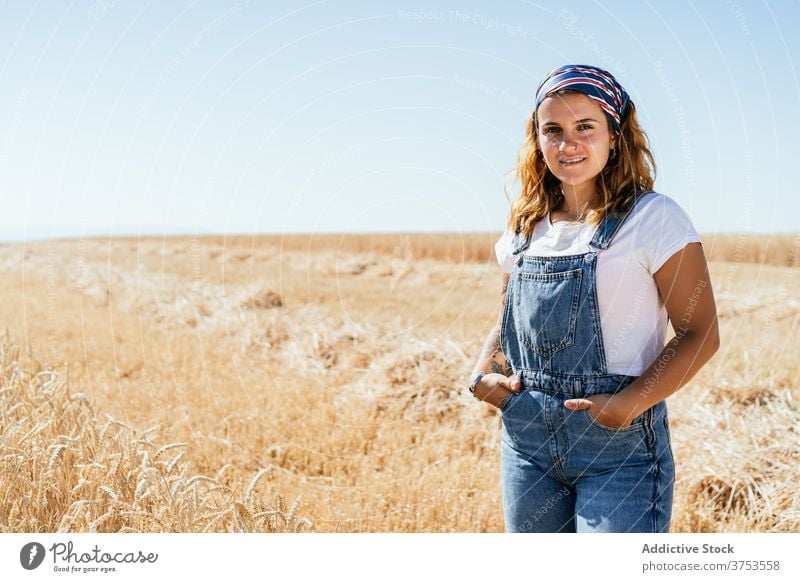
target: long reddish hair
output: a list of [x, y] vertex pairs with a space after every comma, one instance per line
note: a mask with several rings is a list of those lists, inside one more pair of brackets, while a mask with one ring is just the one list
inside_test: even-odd
[[[596, 187], [600, 195], [599, 205], [587, 216], [587, 221], [597, 224], [608, 212], [620, 209], [631, 201], [636, 193], [652, 190], [656, 171], [655, 160], [650, 150], [647, 136], [638, 123], [634, 103], [629, 101], [625, 114], [621, 117], [620, 130], [616, 142], [617, 156], [609, 161], [597, 177]], [[521, 182], [521, 192], [512, 203], [507, 226], [513, 232], [519, 227], [524, 236], [530, 234], [536, 223], [557, 207], [562, 197], [559, 180], [549, 171], [539, 144], [534, 116], [530, 115], [527, 122], [526, 139], [519, 152], [515, 178]], [[574, 93], [574, 91], [564, 90], [553, 94]], [[608, 128], [613, 127], [607, 118]]]

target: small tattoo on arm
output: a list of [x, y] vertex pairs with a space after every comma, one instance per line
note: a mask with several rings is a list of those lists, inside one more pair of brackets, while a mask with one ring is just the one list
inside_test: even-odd
[[507, 360], [502, 350], [500, 332], [500, 328], [496, 326], [493, 330], [485, 345], [480, 357], [481, 361], [489, 360], [492, 373], [499, 373], [508, 376], [513, 375], [513, 369]]
[[[484, 367], [488, 364], [492, 373], [498, 373], [507, 376], [513, 375], [513, 368], [507, 360], [502, 350], [501, 335], [502, 330], [501, 319], [489, 334], [479, 357], [479, 364]], [[509, 282], [509, 274], [505, 272], [502, 283], [502, 304], [505, 309], [506, 294]]]
[[510, 376], [514, 373], [512, 369], [506, 362], [505, 365], [502, 365], [496, 361], [492, 361], [492, 372], [501, 374], [505, 376]]
[[504, 274], [502, 285], [501, 296], [501, 304], [505, 306], [505, 301], [510, 278], [509, 278], [508, 274]]
[[480, 362], [489, 359], [493, 359], [495, 355], [500, 349], [500, 329], [496, 326], [490, 333], [490, 334], [486, 341], [479, 357]]

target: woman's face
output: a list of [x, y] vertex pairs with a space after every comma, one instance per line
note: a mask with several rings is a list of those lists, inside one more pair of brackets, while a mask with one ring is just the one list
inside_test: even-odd
[[569, 186], [579, 192], [594, 195], [596, 177], [606, 165], [609, 157], [609, 149], [613, 147], [615, 142], [609, 130], [607, 119], [600, 106], [587, 96], [580, 93], [567, 93], [553, 95], [543, 100], [537, 111], [538, 121], [537, 137], [547, 166], [552, 173], [561, 183], [563, 187]]

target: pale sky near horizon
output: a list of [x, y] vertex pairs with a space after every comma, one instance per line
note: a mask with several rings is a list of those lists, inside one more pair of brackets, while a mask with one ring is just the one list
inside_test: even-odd
[[799, 2], [685, 1], [471, 2], [467, 1], [369, 2], [336, 1], [296, 2], [142, 2], [109, 0], [5, 2], [0, 7], [0, 241], [54, 236], [207, 233], [501, 231], [509, 208], [502, 189], [510, 180], [537, 85], [547, 71], [567, 62], [596, 64], [612, 71], [632, 96], [658, 162], [657, 190], [672, 197], [689, 213], [699, 232], [798, 232], [799, 198], [791, 177], [800, 99], [800, 41], [794, 31], [800, 19]]

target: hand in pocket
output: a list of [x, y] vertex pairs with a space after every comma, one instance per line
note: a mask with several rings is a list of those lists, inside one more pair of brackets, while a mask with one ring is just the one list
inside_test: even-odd
[[632, 422], [638, 415], [637, 411], [622, 397], [617, 394], [596, 394], [583, 398], [569, 399], [564, 402], [564, 406], [571, 410], [587, 410], [587, 414], [599, 425], [614, 430], [624, 429], [630, 427]]
[[474, 393], [477, 398], [494, 406], [499, 408], [505, 399], [512, 393], [518, 393], [521, 389], [521, 383], [516, 376], [512, 376], [508, 377], [498, 373], [491, 373], [484, 376], [475, 388]]

